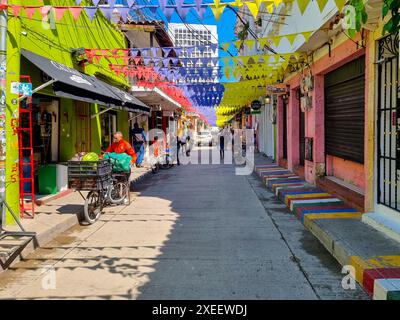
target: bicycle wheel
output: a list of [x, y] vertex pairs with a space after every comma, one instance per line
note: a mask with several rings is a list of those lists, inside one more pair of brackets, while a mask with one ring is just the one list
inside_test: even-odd
[[153, 165], [152, 164], [151, 169], [153, 174], [157, 173], [159, 170], [159, 164], [158, 163]]
[[125, 199], [128, 195], [129, 191], [129, 184], [125, 181], [115, 181], [112, 187], [111, 187], [109, 199], [112, 204], [122, 204]]
[[173, 162], [168, 159], [170, 158], [168, 158], [160, 165], [160, 169], [164, 169], [162, 170], [168, 169], [172, 167], [173, 167]]
[[90, 224], [92, 224], [98, 219], [101, 214], [102, 210], [102, 202], [101, 195], [99, 191], [90, 191], [88, 195], [85, 200], [84, 209], [84, 221]]

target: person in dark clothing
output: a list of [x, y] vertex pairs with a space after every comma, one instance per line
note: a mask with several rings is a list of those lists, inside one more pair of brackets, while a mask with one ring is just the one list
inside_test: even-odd
[[225, 149], [224, 144], [225, 140], [224, 135], [224, 130], [222, 130], [220, 134], [219, 140], [220, 150], [220, 158], [223, 159], [224, 159], [224, 147]]
[[177, 160], [177, 164], [179, 167], [180, 163], [179, 158], [179, 153], [181, 146], [181, 142], [179, 136], [177, 136], [177, 154], [176, 152]]
[[134, 127], [131, 131], [131, 137], [132, 145], [137, 155], [137, 159], [136, 164], [137, 167], [140, 167], [142, 163], [145, 151], [144, 145], [145, 145], [146, 140], [146, 136], [144, 132], [144, 129], [139, 127], [137, 121], [134, 125]]

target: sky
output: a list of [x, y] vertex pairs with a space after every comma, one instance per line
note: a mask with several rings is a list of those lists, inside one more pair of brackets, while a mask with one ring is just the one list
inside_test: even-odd
[[[200, 19], [194, 9], [189, 12], [186, 18], [185, 23], [194, 24], [217, 25], [218, 37], [219, 43], [237, 40], [237, 38], [234, 32], [236, 21], [236, 14], [229, 9], [225, 9], [218, 22], [216, 20], [211, 9], [207, 8], [202, 21]], [[211, 125], [215, 125], [215, 110], [212, 108], [198, 108], [208, 119]], [[162, 19], [168, 26], [168, 22], [160, 9], [158, 9], [155, 15], [147, 11], [146, 15], [155, 19]], [[158, 4], [158, 0], [137, 0], [136, 4]], [[183, 23], [177, 13], [174, 13], [170, 22], [177, 23]], [[219, 53], [219, 57], [229, 56], [230, 55], [220, 48]], [[183, 4], [193, 4], [195, 0], [186, 0]], [[175, 0], [167, 0], [167, 4], [174, 4]], [[213, 3], [213, 0], [203, 0], [203, 3]], [[229, 51], [236, 56], [236, 52], [231, 49]], [[220, 81], [226, 81], [225, 76], [223, 76]], [[219, 65], [223, 65], [222, 60]]]

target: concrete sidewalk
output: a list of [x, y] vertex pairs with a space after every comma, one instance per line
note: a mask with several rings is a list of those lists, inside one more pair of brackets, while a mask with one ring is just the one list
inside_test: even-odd
[[[60, 234], [64, 232], [68, 229], [79, 223], [79, 216], [82, 214], [84, 201], [78, 192], [64, 192], [59, 194], [41, 198], [42, 205], [35, 206], [35, 215], [33, 219], [22, 219], [21, 222], [26, 231], [36, 232], [36, 237], [30, 242], [13, 263], [17, 262], [31, 253], [39, 247], [43, 246]], [[135, 189], [135, 184], [140, 181], [151, 173], [150, 167], [134, 168], [131, 175], [131, 188]], [[12, 225], [5, 228], [10, 231], [19, 231], [18, 225]], [[2, 247], [0, 242], [0, 255], [2, 252]], [[0, 267], [0, 272], [4, 271]]]
[[308, 230], [312, 232], [332, 255], [338, 260], [341, 265], [354, 267], [355, 278], [374, 299], [385, 300], [400, 300], [400, 244], [362, 222], [361, 219], [362, 213], [346, 204], [339, 199], [314, 186], [307, 183], [288, 170], [275, 164], [269, 159], [257, 153], [254, 160], [256, 172], [267, 188], [271, 190], [280, 200], [286, 204], [290, 211], [300, 219]]

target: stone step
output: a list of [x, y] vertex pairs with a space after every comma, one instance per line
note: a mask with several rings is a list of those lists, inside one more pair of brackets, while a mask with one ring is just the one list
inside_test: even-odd
[[364, 195], [357, 191], [353, 188], [350, 188], [339, 182], [338, 181], [326, 178], [321, 178], [316, 181], [316, 185], [327, 192], [341, 199], [346, 202], [349, 206], [354, 207], [361, 212], [365, 212], [364, 201]]
[[391, 238], [399, 242], [400, 244], [400, 212], [398, 219], [394, 215], [390, 215], [382, 213], [373, 212], [371, 213], [367, 213], [363, 215], [362, 220], [365, 223], [369, 225], [377, 230], [382, 232]]

